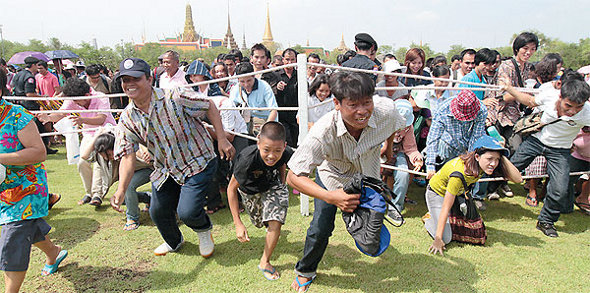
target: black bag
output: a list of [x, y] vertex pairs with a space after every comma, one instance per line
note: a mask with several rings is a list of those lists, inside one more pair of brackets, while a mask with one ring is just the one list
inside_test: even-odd
[[[463, 195], [457, 195], [449, 213], [448, 218], [452, 233], [452, 240], [460, 242], [482, 245], [484, 245], [487, 238], [487, 233], [484, 222], [478, 212], [473, 199], [469, 191], [471, 186], [467, 186], [465, 179], [462, 173], [455, 171], [450, 174], [450, 177], [456, 177], [462, 180], [465, 191]], [[462, 203], [465, 205], [463, 211], [461, 207]]]
[[360, 205], [351, 213], [343, 212], [342, 216], [347, 230], [355, 241], [357, 247], [364, 253], [370, 256], [376, 257], [383, 253], [389, 245], [390, 236], [389, 232], [383, 223], [387, 209], [387, 204], [391, 205], [395, 208], [392, 202], [393, 193], [382, 180], [358, 174], [349, 183], [344, 186], [344, 191], [349, 194], [361, 194]]

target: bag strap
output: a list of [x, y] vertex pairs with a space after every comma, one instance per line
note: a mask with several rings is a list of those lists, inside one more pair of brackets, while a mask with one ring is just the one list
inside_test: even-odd
[[518, 83], [519, 87], [524, 87], [524, 85], [521, 74], [519, 67], [514, 57], [512, 57], [511, 60], [515, 67], [516, 75], [517, 73]]
[[451, 177], [455, 177], [460, 179], [463, 185], [464, 189], [464, 193], [465, 197], [467, 197], [467, 193], [468, 187], [465, 179], [463, 174], [462, 173], [458, 171], [454, 171], [448, 176]]
[[[363, 185], [366, 185], [379, 193], [386, 203], [394, 208], [402, 218], [402, 222], [399, 226], [393, 223], [384, 216], [384, 220], [390, 224], [395, 227], [401, 227], [404, 223], [403, 216], [393, 203], [389, 197], [393, 198], [395, 195], [391, 189], [381, 181], [380, 183], [376, 182], [372, 182], [369, 180], [362, 179], [361, 182], [361, 190], [363, 190]], [[387, 196], [383, 194], [386, 192]], [[387, 213], [387, 207], [386, 210]]]

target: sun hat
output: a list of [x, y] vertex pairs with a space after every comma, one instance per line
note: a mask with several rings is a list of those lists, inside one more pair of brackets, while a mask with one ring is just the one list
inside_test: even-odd
[[406, 127], [412, 125], [414, 121], [413, 109], [412, 104], [407, 100], [403, 99], [399, 99], [394, 102], [396, 108], [400, 114], [406, 121]]
[[480, 102], [472, 91], [468, 90], [462, 90], [450, 103], [450, 109], [452, 114], [457, 120], [464, 121], [470, 121], [474, 119], [477, 115], [480, 109]]
[[483, 149], [488, 150], [499, 151], [501, 152], [503, 156], [508, 157], [510, 153], [508, 149], [501, 145], [499, 141], [492, 137], [487, 135], [483, 135], [478, 139], [476, 140], [472, 146], [471, 145], [470, 151], [474, 151], [478, 149]]
[[414, 101], [417, 107], [424, 109], [424, 108], [429, 109], [430, 109], [430, 103], [429, 99], [432, 95], [432, 91], [430, 90], [411, 90], [410, 94]]
[[383, 64], [383, 72], [389, 73], [393, 72], [397, 70], [401, 70], [402, 71], [406, 69], [406, 66], [402, 66], [397, 60], [389, 60]]

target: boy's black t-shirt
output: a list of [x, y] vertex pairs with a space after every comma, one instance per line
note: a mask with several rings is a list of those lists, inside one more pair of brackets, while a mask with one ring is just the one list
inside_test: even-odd
[[279, 179], [278, 176], [278, 169], [289, 161], [293, 153], [293, 149], [287, 146], [281, 157], [274, 166], [267, 166], [261, 158], [257, 145], [251, 145], [242, 150], [237, 156], [233, 170], [233, 174], [240, 186], [239, 189], [248, 194], [254, 194], [268, 191], [272, 185], [276, 184]]

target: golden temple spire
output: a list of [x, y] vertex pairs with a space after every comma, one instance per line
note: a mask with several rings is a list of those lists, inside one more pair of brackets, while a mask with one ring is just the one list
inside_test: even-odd
[[186, 9], [186, 14], [184, 31], [182, 35], [182, 41], [185, 42], [194, 42], [198, 41], [198, 36], [195, 30], [193, 22], [192, 14], [192, 10], [191, 6], [187, 2]]
[[265, 30], [264, 35], [262, 41], [263, 39], [263, 44], [268, 47], [267, 43], [268, 44], [272, 44], [274, 43], [270, 25], [269, 6], [268, 2], [267, 5], [267, 12]]
[[222, 45], [223, 46], [229, 49], [237, 49], [238, 47], [237, 43], [236, 43], [233, 35], [231, 31], [230, 21], [229, 8], [229, 0], [228, 3], [228, 18], [227, 31], [225, 36], [224, 37]]

